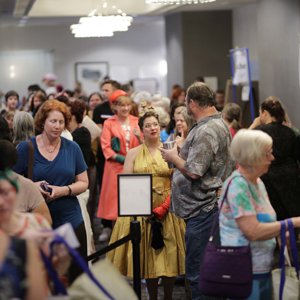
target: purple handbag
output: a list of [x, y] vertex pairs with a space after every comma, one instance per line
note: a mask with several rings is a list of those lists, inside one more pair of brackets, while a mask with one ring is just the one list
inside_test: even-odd
[[[244, 246], [222, 246], [216, 245], [213, 241], [213, 237], [219, 217], [219, 212], [215, 217], [210, 236], [209, 241], [206, 248], [201, 266], [199, 287], [201, 292], [205, 295], [212, 296], [239, 299], [244, 299], [250, 296], [252, 289], [252, 282], [253, 278], [252, 269], [252, 259], [250, 245]], [[228, 188], [233, 178], [232, 178], [228, 184], [219, 210], [220, 211], [227, 196]]]

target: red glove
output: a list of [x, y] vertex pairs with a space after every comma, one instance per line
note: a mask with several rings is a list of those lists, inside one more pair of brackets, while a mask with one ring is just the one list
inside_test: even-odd
[[153, 209], [154, 216], [161, 220], [167, 214], [169, 210], [171, 198], [170, 200], [170, 194], [169, 194], [161, 205]]

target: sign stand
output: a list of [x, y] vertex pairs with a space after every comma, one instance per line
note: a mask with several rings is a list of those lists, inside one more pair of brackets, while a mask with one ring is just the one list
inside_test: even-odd
[[133, 271], [133, 287], [135, 292], [139, 299], [141, 299], [141, 284], [140, 263], [140, 249], [141, 233], [140, 222], [136, 220], [135, 216], [134, 219], [130, 224], [130, 231], [132, 246]]
[[141, 300], [141, 285], [140, 262], [140, 252], [141, 232], [140, 223], [137, 219], [137, 216], [152, 216], [152, 174], [118, 174], [118, 216], [120, 217], [129, 216], [134, 218], [134, 220], [130, 222], [130, 233], [132, 245], [133, 274], [133, 286], [137, 296]]

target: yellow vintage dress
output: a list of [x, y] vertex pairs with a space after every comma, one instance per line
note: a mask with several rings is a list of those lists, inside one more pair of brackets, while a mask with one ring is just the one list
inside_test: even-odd
[[[138, 217], [141, 225], [141, 242], [140, 246], [141, 254], [141, 277], [146, 279], [151, 278], [155, 278], [163, 276], [172, 277], [179, 275], [185, 274], [185, 243], [184, 239], [185, 231], [185, 223], [182, 219], [178, 218], [172, 213], [168, 212], [163, 221], [163, 235], [165, 247], [155, 251], [151, 246], [151, 227], [150, 223], [146, 221], [148, 217]], [[159, 150], [155, 154], [153, 158], [146, 146], [142, 144], [141, 149], [136, 158], [134, 164], [134, 173], [152, 173], [153, 177], [153, 208], [159, 206], [165, 199], [170, 192], [170, 170], [163, 159]], [[131, 241], [109, 252], [107, 256], [123, 275], [129, 277], [133, 277], [132, 262], [132, 248]], [[112, 243], [128, 234], [130, 229], [130, 221], [133, 219], [129, 217], [119, 217], [114, 227], [111, 238], [110, 243]]]

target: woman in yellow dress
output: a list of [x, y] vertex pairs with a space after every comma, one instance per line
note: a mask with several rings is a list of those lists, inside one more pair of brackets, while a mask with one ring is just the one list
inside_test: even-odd
[[[156, 218], [160, 219], [162, 226], [162, 233], [164, 246], [157, 250], [151, 247], [151, 239], [152, 239], [150, 218], [146, 217], [139, 217], [142, 237], [140, 246], [141, 252], [141, 276], [146, 279], [148, 292], [151, 300], [157, 299], [158, 278], [162, 278], [162, 284], [164, 288], [165, 299], [172, 299], [172, 294], [175, 278], [176, 276], [185, 274], [185, 244], [184, 240], [185, 228], [185, 224], [183, 220], [178, 218], [168, 210], [169, 206], [170, 182], [171, 171], [168, 167], [167, 163], [164, 161], [158, 148], [161, 147], [160, 136], [160, 129], [158, 117], [154, 110], [148, 110], [139, 120], [139, 124], [144, 136], [144, 144], [130, 150], [127, 154], [124, 166], [124, 173], [152, 173], [153, 179], [153, 184], [152, 188], [153, 196], [153, 213]], [[125, 244], [108, 253], [108, 257], [124, 276], [132, 277], [133, 273], [132, 266], [132, 247], [130, 242]], [[129, 234], [131, 217], [119, 217], [113, 230], [110, 242], [111, 243]]]

